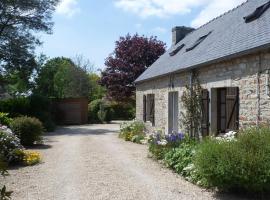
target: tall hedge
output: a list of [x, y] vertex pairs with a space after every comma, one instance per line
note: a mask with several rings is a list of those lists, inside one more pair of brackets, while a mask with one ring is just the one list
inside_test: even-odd
[[54, 130], [55, 125], [53, 121], [52, 106], [52, 101], [49, 99], [45, 97], [36, 95], [33, 95], [29, 97], [23, 97], [4, 100], [0, 101], [0, 112], [9, 113], [9, 116], [13, 118], [16, 117], [25, 116], [29, 116], [38, 118], [43, 124], [46, 130], [50, 131]]

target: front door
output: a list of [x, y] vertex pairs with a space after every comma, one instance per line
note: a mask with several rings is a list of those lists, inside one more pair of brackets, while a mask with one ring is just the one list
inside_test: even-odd
[[229, 87], [227, 88], [222, 88], [218, 89], [217, 98], [217, 111], [218, 121], [217, 119], [218, 125], [218, 133], [220, 134], [225, 133], [232, 130], [236, 130], [238, 129], [239, 107], [239, 89], [235, 87]]
[[178, 132], [178, 119], [179, 121], [178, 114], [179, 113], [178, 106], [178, 92], [170, 92], [169, 95], [168, 116], [168, 125], [169, 125], [168, 129], [168, 133], [171, 134], [173, 132]]

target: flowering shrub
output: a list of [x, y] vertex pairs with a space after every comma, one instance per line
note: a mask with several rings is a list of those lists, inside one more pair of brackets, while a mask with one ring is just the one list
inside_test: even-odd
[[162, 130], [157, 130], [152, 134], [150, 135], [149, 144], [149, 152], [150, 152], [152, 157], [158, 160], [160, 160], [164, 159], [164, 156], [167, 150], [167, 139], [166, 141], [165, 136]]
[[153, 157], [157, 159], [164, 159], [165, 153], [170, 149], [174, 148], [179, 147], [186, 137], [185, 136], [183, 133], [177, 133], [173, 132], [172, 134], [165, 135], [162, 130], [157, 130], [152, 134], [150, 135], [149, 146], [149, 150], [152, 154]]
[[240, 132], [237, 138], [232, 140], [230, 139], [225, 142], [220, 142], [220, 140], [210, 139], [203, 142], [199, 147], [195, 157], [194, 163], [198, 173], [211, 187], [216, 187], [222, 190], [239, 190], [249, 192], [266, 192], [270, 191], [270, 128], [265, 127], [261, 128], [253, 128], [246, 130]]
[[182, 133], [178, 133], [174, 132], [171, 134], [169, 134], [165, 136], [165, 140], [167, 141], [167, 145], [174, 148], [174, 147], [178, 147], [183, 141], [185, 139], [185, 135]]
[[15, 162], [20, 159], [15, 153], [16, 149], [17, 150], [23, 149], [22, 145], [20, 144], [20, 140], [16, 137], [10, 129], [5, 126], [0, 126], [0, 153], [3, 157], [3, 159], [7, 162], [11, 162], [15, 161]]
[[23, 163], [26, 165], [34, 165], [40, 163], [41, 159], [41, 157], [40, 153], [32, 151], [23, 151], [24, 155], [23, 159]]
[[129, 122], [121, 124], [120, 128], [120, 132], [119, 136], [120, 138], [124, 138], [126, 141], [130, 141], [138, 143], [141, 143], [141, 140], [143, 140], [145, 136], [145, 127], [143, 123], [139, 121], [134, 120], [131, 122]]

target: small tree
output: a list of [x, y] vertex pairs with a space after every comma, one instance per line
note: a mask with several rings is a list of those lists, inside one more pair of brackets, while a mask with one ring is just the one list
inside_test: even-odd
[[183, 93], [181, 100], [183, 103], [183, 107], [185, 111], [180, 113], [182, 117], [181, 120], [181, 125], [185, 132], [189, 134], [190, 137], [198, 139], [200, 134], [201, 128], [202, 111], [202, 107], [201, 102], [202, 102], [202, 98], [201, 93], [202, 95], [202, 89], [196, 74], [193, 74], [193, 77], [191, 82], [192, 84], [188, 86], [186, 86], [186, 90]]
[[130, 36], [129, 33], [126, 37], [121, 37], [119, 41], [116, 42], [115, 50], [106, 60], [105, 64], [107, 68], [102, 72], [101, 83], [103, 85], [107, 88], [107, 96], [111, 99], [118, 101], [129, 101], [134, 98], [134, 94], [135, 88], [134, 81], [150, 66], [165, 52], [165, 43], [156, 39], [156, 37], [152, 37], [148, 38], [137, 34]]

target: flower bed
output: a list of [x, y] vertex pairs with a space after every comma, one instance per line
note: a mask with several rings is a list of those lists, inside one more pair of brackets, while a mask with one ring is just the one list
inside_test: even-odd
[[145, 127], [143, 123], [139, 121], [133, 120], [132, 122], [128, 122], [121, 124], [119, 137], [124, 139], [125, 141], [129, 141], [140, 144], [144, 143], [145, 138], [146, 136], [145, 131]]
[[156, 131], [151, 137], [149, 145], [149, 150], [153, 158], [160, 160], [168, 167], [184, 177], [191, 182], [207, 188], [218, 188], [219, 190], [234, 191], [242, 191], [255, 193], [260, 192], [269, 192], [270, 188], [270, 128], [265, 127], [263, 128], [253, 128], [241, 131], [237, 137], [235, 132], [230, 132], [221, 137], [211, 137], [199, 142], [195, 141], [180, 133], [175, 133], [166, 136], [160, 131]]
[[40, 154], [36, 152], [32, 152], [26, 151], [22, 145], [21, 146], [20, 139], [6, 126], [1, 126], [0, 124], [0, 156], [3, 160], [5, 162], [9, 164], [16, 164], [31, 165], [39, 163], [41, 160]]

